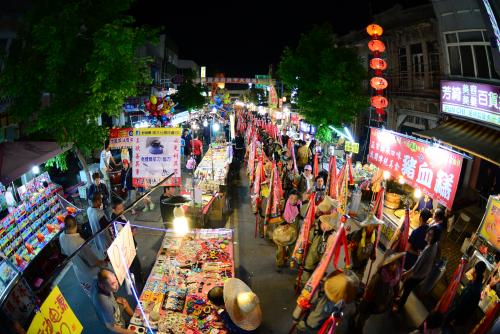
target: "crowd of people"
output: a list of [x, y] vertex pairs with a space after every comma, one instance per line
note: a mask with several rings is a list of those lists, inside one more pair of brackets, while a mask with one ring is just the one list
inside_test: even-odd
[[[256, 227], [261, 238], [268, 238], [276, 244], [276, 266], [296, 268], [300, 279], [297, 283], [299, 288], [303, 288], [317, 268], [328, 246], [329, 236], [336, 234], [340, 227], [342, 218], [341, 202], [329, 194], [329, 175], [320, 166], [314, 175], [312, 167], [316, 152], [316, 142], [312, 139], [308, 144], [303, 140], [291, 138], [284, 129], [279, 136], [270, 134], [263, 125], [271, 121], [255, 113], [239, 116], [239, 128], [247, 146], [246, 159], [252, 197], [252, 207], [256, 217]], [[417, 204], [413, 211], [420, 214], [420, 226], [409, 235], [407, 250], [401, 252], [395, 247], [390, 247], [383, 253], [377, 246], [379, 226], [385, 224], [372, 214], [347, 234], [347, 239], [350, 258], [350, 267], [325, 275], [306, 309], [298, 307], [294, 313], [297, 333], [316, 333], [329, 322], [342, 299], [343, 316], [334, 333], [362, 333], [366, 322], [370, 316], [386, 312], [401, 313], [409, 296], [431, 272], [440, 258], [440, 241], [447, 230], [448, 217], [443, 209], [438, 208], [432, 212], [427, 200]], [[454, 326], [464, 324], [474, 316], [472, 311], [478, 303], [485, 270], [485, 262], [478, 262], [473, 269], [475, 278], [455, 300], [446, 314], [430, 313], [424, 328], [448, 333]], [[308, 211], [312, 205], [315, 209], [307, 243], [307, 254], [293, 252], [308, 218]], [[280, 179], [275, 185], [283, 195], [284, 201], [277, 205], [278, 214], [269, 209], [274, 200], [270, 189], [275, 167]], [[367, 270], [374, 263], [379, 263], [369, 277], [365, 277]]]

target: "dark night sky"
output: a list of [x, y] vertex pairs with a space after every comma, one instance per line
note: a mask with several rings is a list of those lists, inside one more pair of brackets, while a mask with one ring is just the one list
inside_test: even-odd
[[179, 57], [183, 59], [192, 59], [200, 65], [206, 65], [208, 74], [212, 74], [216, 71], [224, 72], [228, 76], [241, 76], [267, 73], [269, 64], [278, 64], [283, 48], [287, 46], [295, 47], [302, 33], [307, 31], [315, 24], [330, 22], [336, 33], [341, 34], [354, 30], [361, 29], [371, 22], [371, 12], [376, 13], [388, 9], [398, 2], [405, 5], [423, 3], [427, 0], [354, 0], [320, 1], [312, 0], [295, 3], [291, 2], [276, 3], [269, 0], [242, 1], [238, 0], [225, 4], [220, 1], [208, 1], [201, 3], [185, 0], [169, 1], [137, 0], [131, 11], [138, 22], [158, 26], [164, 26], [167, 34], [174, 39], [179, 48]]

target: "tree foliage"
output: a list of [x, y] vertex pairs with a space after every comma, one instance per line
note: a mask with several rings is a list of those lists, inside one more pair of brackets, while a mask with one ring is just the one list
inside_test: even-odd
[[[139, 84], [150, 83], [148, 59], [137, 56], [137, 49], [152, 37], [155, 32], [134, 26], [132, 17], [123, 14], [130, 6], [131, 0], [81, 1], [53, 0], [41, 0], [36, 2], [27, 16], [5, 64], [5, 68], [0, 78], [0, 94], [15, 98], [8, 112], [24, 124], [28, 133], [43, 133], [46, 137], [56, 141], [62, 145], [72, 143], [87, 156], [93, 150], [101, 146], [107, 134], [107, 129], [98, 125], [97, 119], [103, 112], [111, 116], [119, 115], [125, 98], [136, 95]], [[42, 96], [49, 97], [50, 103], [42, 104]]]
[[194, 84], [189, 80], [184, 83], [180, 85], [176, 94], [172, 95], [172, 99], [183, 107], [189, 110], [203, 107], [206, 98], [202, 96], [203, 88], [198, 84]]
[[354, 50], [336, 45], [331, 25], [315, 26], [311, 31], [302, 35], [298, 45], [295, 49], [285, 48], [278, 69], [278, 73], [282, 81], [292, 90], [297, 90], [297, 103], [301, 113], [307, 121], [315, 125], [339, 125], [350, 120], [364, 108], [368, 106], [368, 97], [362, 86], [362, 81], [368, 77], [367, 71], [362, 65]]

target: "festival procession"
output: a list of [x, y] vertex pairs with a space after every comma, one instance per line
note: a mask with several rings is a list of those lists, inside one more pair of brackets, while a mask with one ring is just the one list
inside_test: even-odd
[[[385, 5], [364, 1], [341, 4], [337, 13], [306, 4], [299, 9], [272, 8], [284, 15], [276, 19], [283, 36], [270, 36], [268, 27], [250, 24], [263, 9], [251, 3], [246, 13], [227, 9], [226, 17], [242, 15], [240, 24], [217, 27], [226, 42], [209, 46], [199, 38], [212, 16], [222, 15], [211, 6], [166, 5], [147, 0], [101, 1], [46, 1], [8, 1], [0, 5], [1, 18], [0, 113], [3, 135], [0, 144], [0, 333], [19, 334], [59, 333], [194, 334], [470, 333], [475, 334], [500, 333], [500, 128], [500, 3], [489, 0], [390, 1]], [[260, 42], [259, 50], [241, 40]], [[160, 13], [172, 12], [171, 20]]]

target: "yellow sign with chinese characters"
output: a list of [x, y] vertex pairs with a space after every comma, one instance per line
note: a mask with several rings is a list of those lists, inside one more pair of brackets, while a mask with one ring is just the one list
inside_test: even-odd
[[51, 333], [70, 334], [81, 334], [84, 328], [75, 315], [57, 286], [51, 291], [51, 292], [47, 298], [43, 303], [39, 311], [35, 316], [28, 330], [27, 334]]
[[354, 142], [346, 141], [344, 150], [347, 152], [351, 152], [356, 154], [359, 153], [359, 143]]

